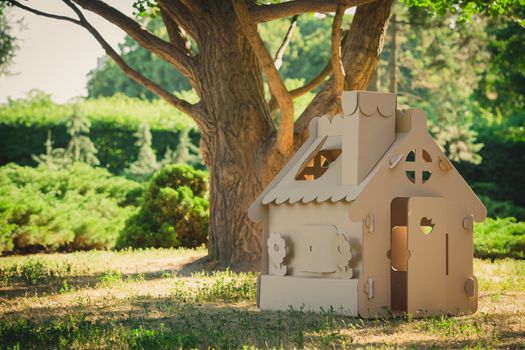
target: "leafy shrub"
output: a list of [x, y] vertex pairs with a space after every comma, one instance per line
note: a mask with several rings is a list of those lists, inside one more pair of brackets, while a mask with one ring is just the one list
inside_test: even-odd
[[518, 222], [514, 217], [506, 217], [508, 218], [498, 219], [486, 218], [484, 222], [475, 225], [474, 240], [474, 253], [476, 257], [483, 258], [501, 258], [508, 257], [525, 259], [525, 222]]
[[141, 193], [141, 184], [119, 177], [112, 176], [107, 170], [100, 168], [93, 168], [85, 164], [77, 163], [67, 169], [61, 170], [52, 170], [44, 166], [36, 168], [23, 167], [12, 164], [0, 167], [0, 253], [9, 251], [26, 252], [37, 250], [55, 251], [62, 250], [107, 249], [113, 248], [119, 232], [122, 228], [126, 219], [136, 210]]
[[144, 201], [138, 213], [129, 218], [117, 242], [117, 248], [134, 247], [196, 247], [206, 242], [209, 220], [207, 192], [208, 184], [206, 173], [185, 165], [168, 165], [154, 175], [144, 195]]

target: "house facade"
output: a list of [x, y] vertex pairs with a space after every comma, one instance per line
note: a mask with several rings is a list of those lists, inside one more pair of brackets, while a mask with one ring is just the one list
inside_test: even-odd
[[262, 274], [258, 283], [258, 304], [261, 309], [285, 310], [290, 308], [315, 311], [330, 310], [351, 316], [372, 317], [410, 313], [416, 317], [443, 314], [468, 314], [477, 310], [477, 282], [473, 274], [473, 222], [484, 220], [486, 209], [428, 133], [425, 114], [419, 110], [398, 111], [394, 94], [360, 91], [349, 91], [342, 94], [343, 114], [330, 118], [326, 116], [312, 119], [309, 130], [309, 138], [251, 206], [248, 212], [253, 221], [262, 221], [263, 232]]

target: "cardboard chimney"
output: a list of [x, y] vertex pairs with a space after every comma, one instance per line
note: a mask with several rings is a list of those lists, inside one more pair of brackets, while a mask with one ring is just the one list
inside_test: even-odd
[[309, 128], [309, 138], [251, 206], [249, 212], [250, 218], [263, 224], [262, 274], [258, 282], [258, 306], [265, 310], [331, 310], [342, 314], [367, 318], [393, 314], [410, 314], [417, 317], [445, 314], [469, 314], [477, 310], [478, 285], [473, 273], [473, 221], [482, 221], [486, 215], [486, 209], [428, 133], [425, 114], [419, 110], [400, 111], [396, 109], [396, 96], [392, 94], [362, 91], [346, 91], [342, 98], [342, 116], [313, 118]]

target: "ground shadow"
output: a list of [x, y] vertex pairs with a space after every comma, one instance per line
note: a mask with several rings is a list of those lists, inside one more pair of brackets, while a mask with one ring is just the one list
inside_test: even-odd
[[[16, 339], [23, 349], [35, 345], [32, 341], [43, 341], [32, 334], [47, 334], [47, 339], [54, 339], [48, 332], [58, 332], [57, 336], [67, 343], [81, 340], [75, 338], [75, 333], [69, 334], [71, 329], [82, 329], [81, 334], [93, 334], [113, 343], [104, 345], [108, 347], [168, 348], [188, 347], [209, 348], [241, 348], [246, 345], [262, 348], [300, 348], [304, 347], [337, 348], [345, 344], [350, 348], [376, 348], [385, 346], [384, 340], [372, 339], [389, 339], [389, 346], [408, 348], [460, 348], [490, 345], [493, 339], [500, 339], [507, 348], [520, 348], [523, 340], [523, 333], [506, 330], [502, 327], [494, 330], [494, 334], [449, 334], [449, 328], [428, 330], [422, 327], [433, 320], [418, 321], [402, 319], [380, 319], [368, 320], [339, 316], [332, 313], [320, 313], [293, 311], [274, 312], [258, 310], [253, 303], [243, 304], [233, 304], [225, 302], [183, 303], [172, 297], [155, 298], [148, 295], [119, 300], [113, 300], [104, 304], [87, 304], [72, 308], [51, 307], [34, 312], [5, 314], [2, 327], [5, 332], [0, 335], [0, 342], [13, 345]], [[418, 332], [431, 339], [415, 337], [403, 337], [403, 330], [408, 326], [419, 329], [410, 322], [422, 322]], [[488, 324], [503, 325], [510, 315], [494, 314], [482, 316], [490, 318]], [[27, 321], [23, 332], [16, 330], [22, 319]], [[471, 322], [466, 318], [453, 318], [459, 322]], [[39, 343], [40, 348], [54, 347], [46, 343]], [[14, 322], [15, 326], [10, 326], [8, 322]], [[23, 339], [19, 339], [23, 334], [27, 334]]]

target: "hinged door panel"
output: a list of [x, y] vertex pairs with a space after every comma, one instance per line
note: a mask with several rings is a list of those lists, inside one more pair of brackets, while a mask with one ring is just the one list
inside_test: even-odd
[[407, 280], [407, 312], [415, 316], [433, 315], [444, 311], [446, 300], [446, 279], [447, 221], [445, 200], [441, 198], [427, 197], [411, 197], [408, 203], [408, 246], [409, 252]]

